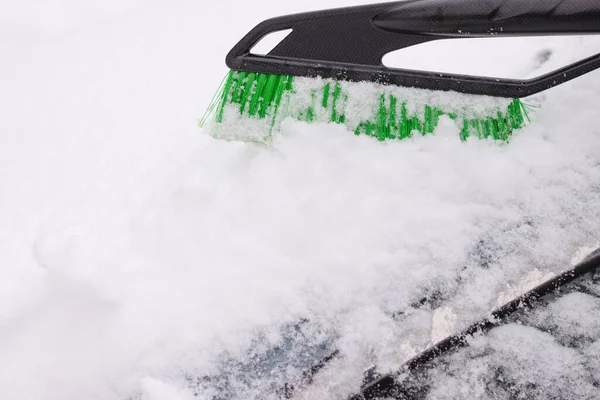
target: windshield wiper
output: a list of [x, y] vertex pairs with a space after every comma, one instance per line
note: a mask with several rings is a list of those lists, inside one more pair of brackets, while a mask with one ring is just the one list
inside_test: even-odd
[[471, 325], [460, 333], [447, 337], [405, 363], [396, 373], [380, 376], [364, 385], [361, 389], [361, 393], [352, 397], [351, 400], [366, 400], [380, 398], [411, 399], [419, 397], [422, 391], [413, 387], [408, 387], [403, 383], [404, 379], [397, 379], [401, 376], [417, 375], [429, 364], [442, 357], [450, 354], [468, 345], [470, 340], [474, 337], [484, 335], [492, 329], [514, 321], [516, 316], [533, 310], [573, 291], [581, 292], [598, 297], [598, 294], [590, 292], [584, 282], [588, 279], [600, 284], [600, 248], [592, 253], [579, 264], [554, 278], [543, 283], [532, 290], [518, 297], [492, 312], [488, 317]]

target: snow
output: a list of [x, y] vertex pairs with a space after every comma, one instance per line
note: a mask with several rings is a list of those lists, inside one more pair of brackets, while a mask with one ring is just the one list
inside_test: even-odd
[[597, 316], [600, 303], [598, 297], [578, 292], [571, 292], [531, 311], [523, 311], [517, 322], [494, 329], [487, 335], [473, 338], [468, 347], [436, 363], [434, 368], [419, 376], [433, 388], [427, 397], [436, 399], [459, 398], [501, 399], [506, 398], [567, 398], [571, 399], [596, 398], [597, 374], [597, 351], [600, 333]]
[[[455, 125], [443, 121], [434, 136], [386, 143], [350, 134], [343, 127], [283, 121], [282, 132], [271, 146], [215, 140], [196, 126], [226, 70], [223, 59], [230, 46], [260, 20], [273, 15], [360, 3], [356, 1], [252, 2], [134, 1], [29, 1], [7, 6], [0, 32], [3, 60], [0, 66], [0, 252], [0, 396], [9, 399], [140, 399], [149, 400], [209, 399], [216, 389], [209, 379], [195, 386], [189, 381], [225, 371], [244, 375], [240, 361], [287, 342], [280, 329], [308, 317], [303, 333], [314, 350], [331, 339], [342, 353], [300, 398], [341, 398], [359, 388], [362, 370], [375, 361], [385, 372], [430, 340], [431, 312], [415, 309], [396, 319], [393, 314], [432, 292], [447, 296], [457, 313], [457, 328], [487, 313], [504, 289], [535, 269], [556, 274], [567, 267], [579, 247], [597, 244], [600, 215], [600, 146], [596, 109], [600, 88], [594, 73], [532, 99], [543, 104], [528, 127], [516, 133], [509, 145], [477, 140], [461, 143]], [[511, 348], [511, 340], [532, 343], [523, 358], [547, 347], [557, 350], [541, 362], [555, 367], [542, 381], [551, 388], [569, 382], [582, 369], [580, 356], [533, 329], [506, 327], [488, 346]], [[577, 57], [600, 48], [598, 40], [590, 38], [557, 50], [557, 57]], [[260, 389], [274, 383], [263, 377], [233, 393], [236, 398], [267, 398], [271, 393]], [[488, 361], [518, 367], [526, 361], [509, 357]], [[559, 313], [553, 321], [561, 330], [566, 317]], [[597, 341], [589, 344], [591, 353], [598, 354]], [[597, 328], [596, 320], [577, 326]], [[598, 305], [582, 302], [593, 311]]]
[[[533, 328], [515, 324], [498, 328], [490, 333], [488, 337], [473, 343], [466, 352], [456, 354], [445, 369], [433, 372], [432, 380], [434, 387], [430, 396], [437, 399], [474, 398], [483, 399], [540, 398], [591, 399], [596, 397], [597, 390], [593, 384], [593, 371], [585, 367], [585, 356], [575, 349], [559, 346], [551, 335]], [[472, 360], [464, 359], [467, 352]]]

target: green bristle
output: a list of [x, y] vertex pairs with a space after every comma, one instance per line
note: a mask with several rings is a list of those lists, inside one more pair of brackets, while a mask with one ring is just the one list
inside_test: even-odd
[[338, 110], [337, 108], [339, 103], [340, 97], [342, 93], [341, 86], [339, 83], [336, 83], [333, 94], [333, 102], [332, 107], [331, 122], [338, 123], [342, 123], [343, 114], [339, 116], [338, 115]]
[[322, 107], [325, 109], [327, 109], [328, 105], [330, 88], [330, 83], [326, 83], [323, 89], [323, 94]]
[[[440, 118], [445, 115], [461, 126], [460, 140], [466, 140], [471, 137], [483, 139], [491, 138], [500, 141], [508, 141], [514, 130], [522, 128], [529, 119], [528, 111], [532, 109], [519, 99], [513, 99], [504, 110], [491, 110], [488, 116], [473, 112], [470, 116], [468, 110], [460, 113], [444, 111], [444, 104], [425, 104], [421, 112], [408, 110], [407, 103], [410, 99], [401, 100], [398, 96], [390, 94], [390, 86], [386, 87], [379, 96], [378, 106], [373, 117], [360, 121], [354, 121], [355, 126], [349, 126], [350, 121], [346, 114], [346, 107], [350, 99], [349, 93], [344, 91], [344, 83], [322, 80], [322, 86], [310, 89], [310, 93], [304, 95], [304, 103], [295, 100], [296, 95], [295, 78], [291, 76], [231, 71], [227, 76], [201, 122], [203, 125], [212, 113], [217, 124], [223, 124], [227, 118], [226, 110], [234, 106], [241, 117], [268, 121], [269, 129], [264, 136], [265, 140], [271, 137], [272, 131], [277, 129], [280, 121], [287, 117], [307, 122], [329, 122], [346, 125], [357, 135], [371, 136], [380, 140], [405, 139], [417, 132], [423, 135], [432, 134], [438, 126]], [[283, 102], [289, 106], [282, 107]]]
[[395, 96], [390, 96], [389, 101], [390, 99], [389, 110], [389, 121], [390, 129], [388, 132], [391, 138], [396, 138], [397, 136], [396, 132], [399, 132], [399, 126], [397, 122], [397, 100]]
[[[259, 102], [260, 96], [253, 95], [250, 101], [249, 114], [252, 117], [256, 116], [258, 112], [259, 108]], [[262, 93], [266, 84], [267, 80], [267, 76], [265, 74], [261, 74], [258, 78], [255, 90], [255, 93]]]

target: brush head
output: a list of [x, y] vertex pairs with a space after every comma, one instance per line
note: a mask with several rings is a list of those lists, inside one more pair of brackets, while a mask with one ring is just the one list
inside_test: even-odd
[[[282, 120], [288, 118], [308, 122], [322, 122], [342, 124], [355, 134], [373, 136], [380, 140], [403, 139], [419, 134], [426, 135], [433, 133], [441, 118], [451, 119], [458, 125], [462, 141], [472, 137], [505, 141], [528, 120], [528, 107], [520, 99], [543, 91], [600, 68], [600, 54], [590, 57], [534, 79], [520, 80], [447, 74], [434, 72], [388, 68], [382, 64], [382, 58], [390, 52], [441, 39], [478, 37], [546, 35], [560, 35], [600, 32], [600, 3], [571, 0], [555, 2], [508, 2], [504, 0], [492, 0], [483, 2], [444, 0], [410, 0], [319, 11], [273, 18], [260, 23], [236, 44], [227, 56], [226, 63], [232, 69], [202, 122], [213, 136], [223, 139], [268, 142], [278, 131]], [[266, 35], [283, 30], [292, 31], [266, 55], [257, 55], [251, 51]]]
[[309, 123], [330, 123], [341, 124], [354, 134], [371, 136], [380, 140], [406, 139], [415, 135], [433, 134], [441, 118], [446, 117], [455, 122], [460, 130], [460, 139], [465, 140], [471, 137], [507, 141], [515, 130], [523, 127], [528, 118], [528, 107], [521, 100], [410, 88], [367, 82], [338, 81], [330, 79], [296, 77], [271, 74], [231, 71], [227, 76], [201, 123], [214, 138], [266, 143], [272, 140], [279, 130], [282, 121], [288, 118]]

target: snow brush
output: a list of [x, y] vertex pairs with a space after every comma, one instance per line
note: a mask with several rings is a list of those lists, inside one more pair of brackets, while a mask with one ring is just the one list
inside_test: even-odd
[[[410, 0], [297, 14], [267, 20], [259, 24], [231, 50], [226, 59], [230, 71], [200, 123], [215, 138], [269, 143], [286, 117], [301, 121], [343, 124], [357, 135], [368, 135], [380, 140], [403, 139], [416, 135], [432, 134], [443, 116], [456, 122], [462, 140], [474, 137], [507, 141], [515, 130], [523, 127], [529, 120], [529, 107], [521, 99], [561, 84], [600, 67], [600, 55], [593, 56], [533, 79], [525, 80], [504, 79], [391, 68], [384, 66], [382, 60], [385, 55], [393, 51], [441, 39], [459, 39], [507, 36], [534, 36], [598, 33], [600, 29], [600, 0], [546, 0], [542, 1], [520, 0]], [[266, 55], [252, 54], [253, 47], [269, 34], [288, 30], [292, 31]]]

